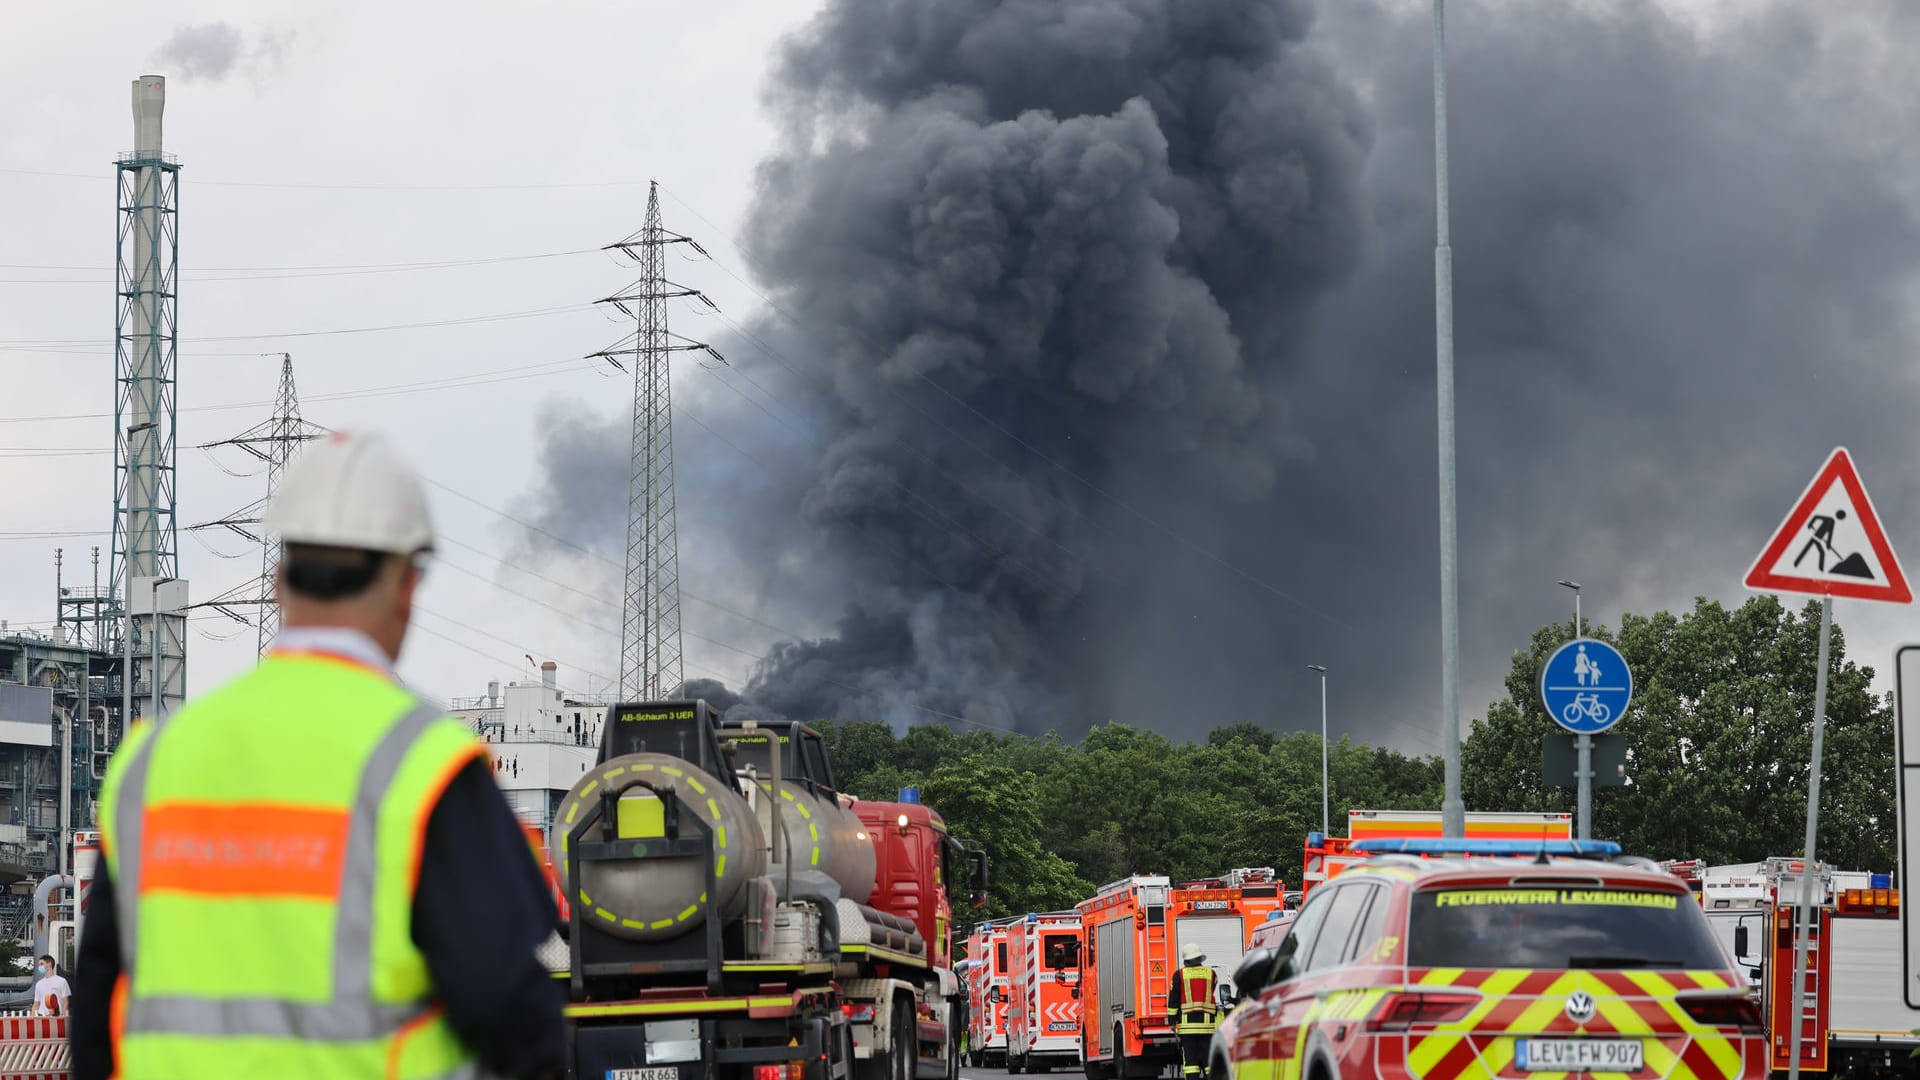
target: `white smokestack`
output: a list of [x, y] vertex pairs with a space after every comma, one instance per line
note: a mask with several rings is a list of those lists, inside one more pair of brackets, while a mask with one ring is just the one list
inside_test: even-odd
[[165, 103], [165, 77], [158, 75], [144, 75], [132, 82], [132, 109], [135, 122], [135, 151], [141, 158], [158, 157], [162, 149], [162, 119]]
[[542, 684], [545, 688], [551, 690], [557, 688], [557, 664], [553, 661], [546, 661], [541, 664]]

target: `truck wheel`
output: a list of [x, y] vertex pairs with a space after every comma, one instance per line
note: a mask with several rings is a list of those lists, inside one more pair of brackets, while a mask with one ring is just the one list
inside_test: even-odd
[[896, 1002], [893, 1027], [894, 1037], [893, 1046], [894, 1074], [895, 1080], [916, 1080], [919, 1055], [917, 1016], [915, 1010], [904, 998]]
[[1133, 1080], [1138, 1073], [1127, 1059], [1124, 1037], [1120, 1025], [1115, 1025], [1113, 1032], [1113, 1062], [1114, 1076], [1119, 1080]]
[[1025, 1065], [1024, 1058], [1015, 1056], [1010, 1052], [1007, 1059], [1006, 1072], [1010, 1075], [1018, 1075], [1025, 1071]]
[[945, 1080], [961, 1080], [960, 1074], [961, 1056], [959, 1050], [959, 1035], [950, 1024], [946, 1046], [946, 1063]]

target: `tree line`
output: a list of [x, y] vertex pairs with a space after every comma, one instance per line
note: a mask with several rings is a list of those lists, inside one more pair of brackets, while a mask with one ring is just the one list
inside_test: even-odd
[[[1319, 733], [1276, 734], [1246, 721], [1215, 728], [1200, 741], [1176, 742], [1160, 734], [1116, 723], [1095, 728], [1078, 742], [925, 724], [898, 735], [884, 722], [822, 724], [840, 786], [858, 797], [892, 800], [901, 787], [917, 787], [955, 833], [989, 851], [992, 881], [988, 918], [1071, 907], [1101, 885], [1138, 872], [1199, 879], [1237, 867], [1273, 866], [1291, 887], [1299, 881], [1305, 837], [1322, 822]], [[1625, 616], [1616, 633], [1588, 622], [1586, 632], [1618, 647], [1635, 673], [1635, 698], [1616, 730], [1626, 741], [1630, 784], [1594, 791], [1594, 834], [1644, 856], [1733, 863], [1802, 851], [1818, 622], [1817, 603], [1793, 612], [1768, 595], [1731, 609], [1700, 598], [1689, 612]], [[1842, 632], [1834, 626], [1822, 789], [1821, 853], [1844, 868], [1893, 870], [1896, 855], [1893, 708], [1870, 690], [1873, 671], [1846, 659]], [[1539, 666], [1573, 633], [1570, 622], [1544, 626], [1513, 656], [1504, 698], [1493, 703], [1462, 742], [1462, 786], [1469, 810], [1573, 811], [1575, 792], [1542, 783], [1542, 739], [1559, 730], [1537, 701]], [[1328, 747], [1333, 829], [1342, 835], [1348, 809], [1438, 810], [1444, 789], [1441, 760], [1341, 739]]]

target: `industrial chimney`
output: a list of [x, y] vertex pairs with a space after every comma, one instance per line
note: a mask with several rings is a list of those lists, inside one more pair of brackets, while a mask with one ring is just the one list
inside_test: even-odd
[[115, 381], [115, 524], [110, 566], [113, 596], [129, 620], [120, 643], [133, 677], [123, 678], [122, 717], [133, 716], [133, 696], [151, 697], [150, 717], [164, 716], [184, 698], [186, 582], [179, 577], [176, 518], [176, 394], [178, 262], [178, 160], [164, 152], [162, 133], [166, 83], [161, 75], [142, 75], [130, 84], [135, 148], [117, 159]]
[[557, 664], [553, 661], [546, 661], [541, 664], [542, 686], [549, 690], [557, 689]]
[[135, 123], [135, 154], [141, 158], [158, 158], [162, 150], [162, 120], [165, 103], [165, 77], [160, 75], [143, 75], [132, 82], [132, 100]]

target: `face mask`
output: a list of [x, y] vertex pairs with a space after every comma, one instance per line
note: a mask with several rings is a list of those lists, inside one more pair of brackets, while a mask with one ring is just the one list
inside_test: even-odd
[[48, 970], [45, 965], [38, 965], [37, 970], [39, 975], [44, 978], [48, 975]]

